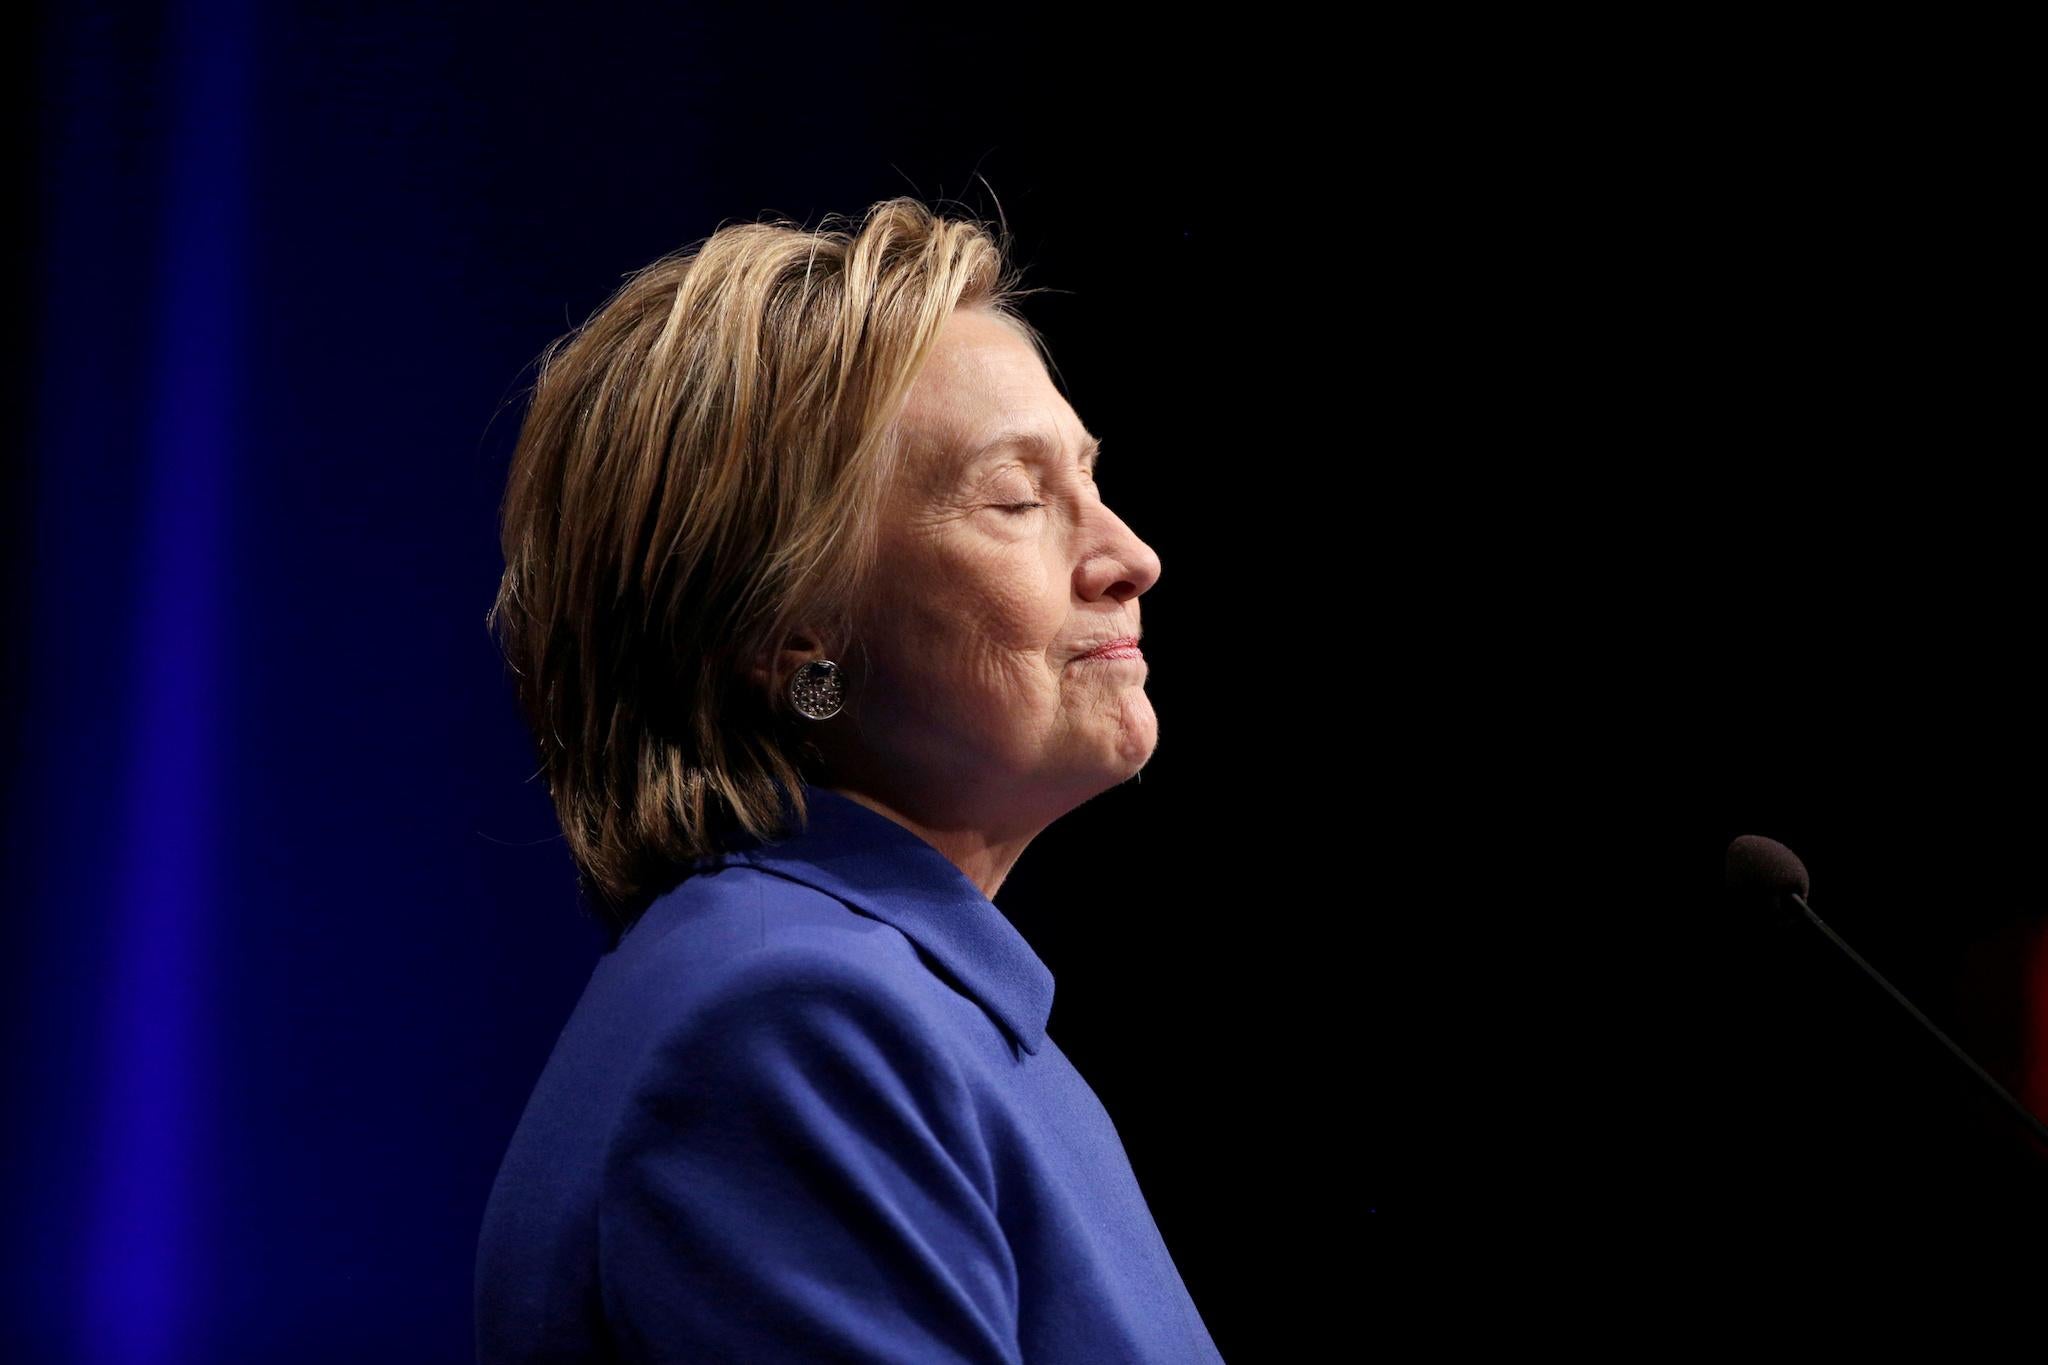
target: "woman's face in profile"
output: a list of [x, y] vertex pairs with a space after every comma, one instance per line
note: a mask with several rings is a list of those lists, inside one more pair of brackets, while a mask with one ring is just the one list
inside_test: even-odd
[[980, 809], [1051, 817], [1134, 775], [1154, 752], [1158, 723], [1144, 688], [1149, 665], [1135, 648], [1102, 659], [1081, 657], [1104, 642], [1141, 636], [1139, 597], [1160, 577], [1160, 558], [1103, 501], [1095, 484], [1089, 436], [1025, 337], [987, 312], [963, 308], [951, 316], [905, 408], [906, 460], [884, 515], [880, 594], [866, 619], [866, 673], [848, 697], [861, 761], [888, 788], [951, 792]]

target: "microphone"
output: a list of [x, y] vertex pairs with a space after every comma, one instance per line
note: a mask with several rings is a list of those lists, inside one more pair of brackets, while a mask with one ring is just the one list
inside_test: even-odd
[[2048, 1144], [2048, 1127], [1930, 1020], [1815, 913], [1806, 900], [1811, 885], [1807, 870], [1799, 858], [1782, 843], [1758, 835], [1741, 835], [1727, 849], [1724, 871], [1727, 889], [1735, 899], [1748, 902], [1782, 923], [1798, 920], [1789, 902], [1971, 1071], [2021, 1119], [2044, 1144]]

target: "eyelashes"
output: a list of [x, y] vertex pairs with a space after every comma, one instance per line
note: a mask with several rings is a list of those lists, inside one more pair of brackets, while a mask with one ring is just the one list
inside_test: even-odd
[[[1041, 500], [1036, 501], [1020, 501], [1004, 504], [992, 504], [993, 510], [999, 510], [1010, 516], [1018, 517], [1049, 506], [1048, 502]], [[1099, 499], [1100, 491], [1095, 478], [1095, 470], [1084, 466], [1081, 470], [1081, 486], [1084, 490], [1093, 491]]]

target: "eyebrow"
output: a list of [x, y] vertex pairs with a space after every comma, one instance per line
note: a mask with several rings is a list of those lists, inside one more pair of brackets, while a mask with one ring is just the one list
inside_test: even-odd
[[[1006, 447], [1019, 446], [1032, 450], [1045, 459], [1057, 454], [1058, 444], [1038, 430], [1008, 430], [1000, 433], [985, 443], [970, 456], [967, 463], [969, 468], [978, 464], [991, 454]], [[1102, 442], [1099, 437], [1084, 428], [1084, 440], [1079, 451], [1080, 464], [1092, 473], [1099, 467]]]

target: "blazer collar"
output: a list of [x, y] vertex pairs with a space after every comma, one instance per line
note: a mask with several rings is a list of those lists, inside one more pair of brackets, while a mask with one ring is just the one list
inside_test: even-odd
[[808, 884], [899, 930], [937, 961], [1028, 1053], [1037, 1053], [1045, 1037], [1055, 986], [1054, 976], [1007, 917], [953, 862], [912, 830], [844, 795], [806, 782], [804, 789], [810, 816], [807, 828], [767, 843], [749, 843], [723, 856]]

